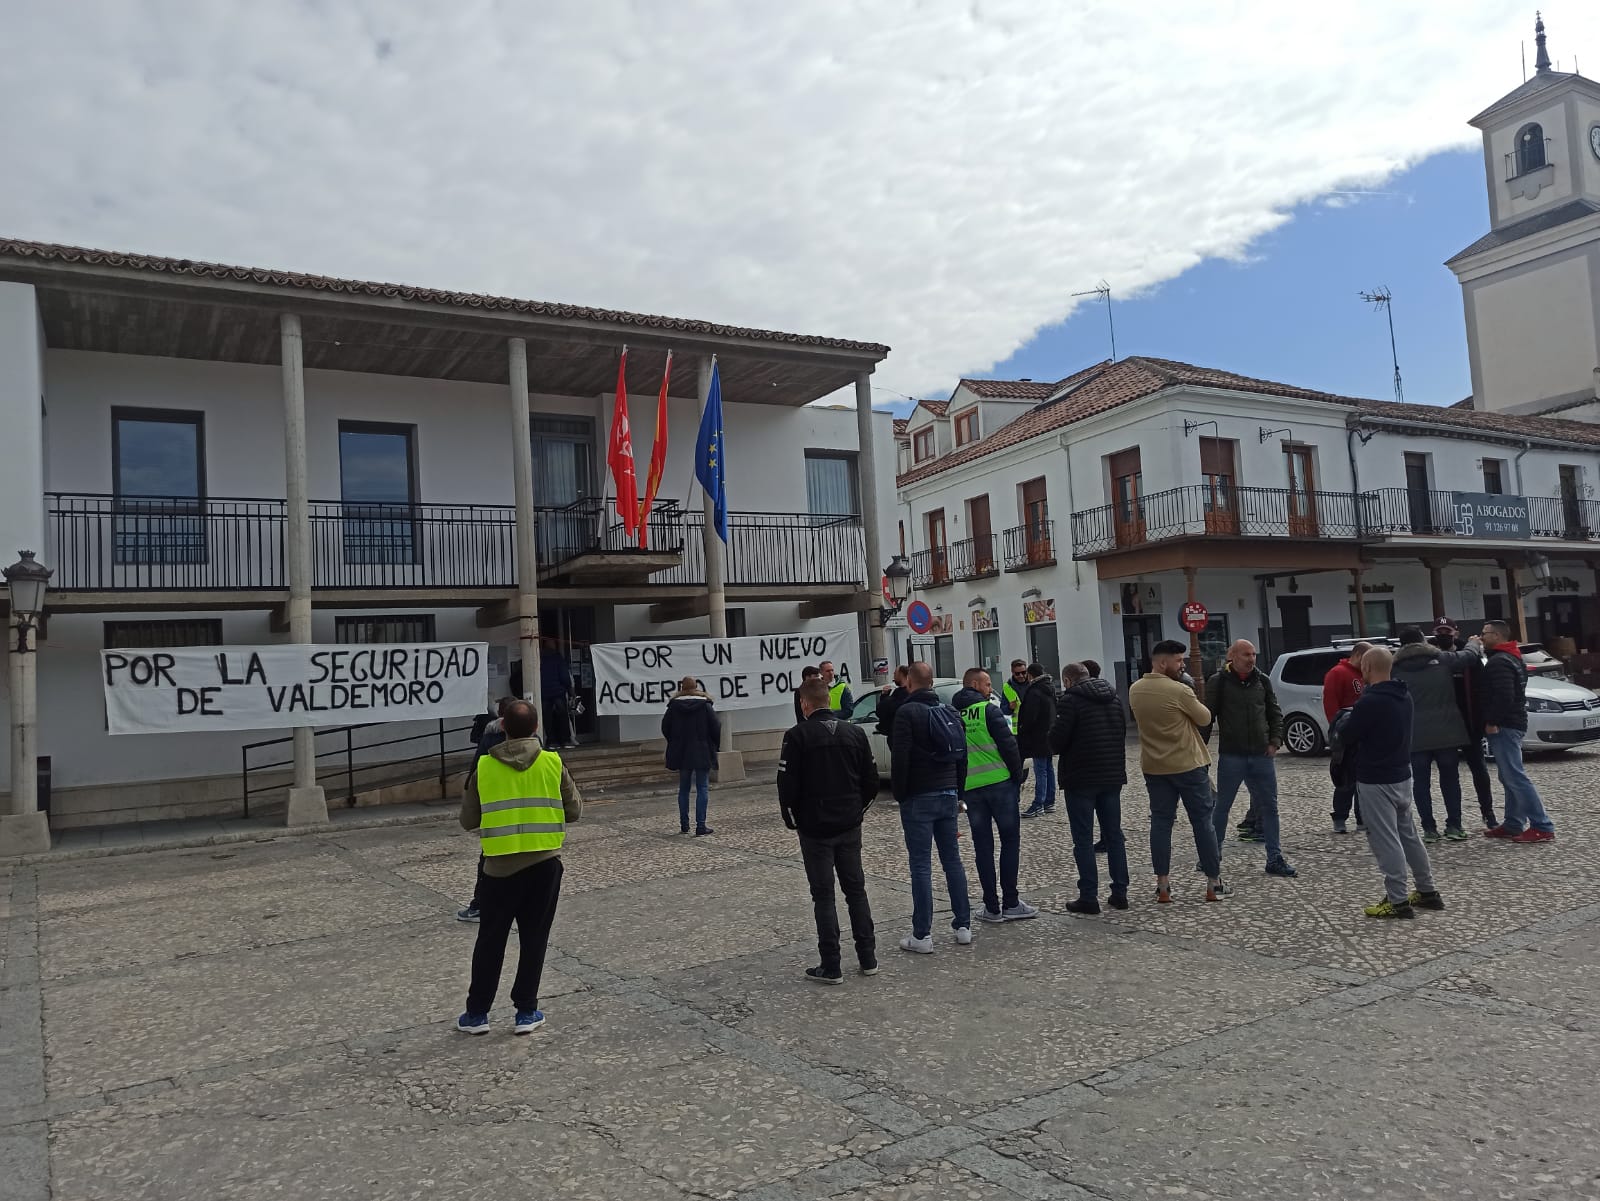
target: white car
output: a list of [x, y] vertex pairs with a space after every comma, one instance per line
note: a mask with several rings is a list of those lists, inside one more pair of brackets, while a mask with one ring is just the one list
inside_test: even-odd
[[[1529, 675], [1526, 697], [1529, 726], [1523, 741], [1524, 750], [1562, 750], [1579, 743], [1600, 739], [1600, 695], [1566, 680], [1564, 665], [1536, 644], [1520, 644]], [[1346, 647], [1333, 646], [1283, 653], [1274, 662], [1270, 674], [1284, 716], [1284, 744], [1292, 754], [1305, 757], [1326, 751], [1327, 723], [1322, 704], [1322, 683], [1328, 671], [1349, 653]], [[1385, 644], [1397, 649], [1398, 643], [1390, 641]]]
[[[865, 730], [871, 743], [875, 764], [882, 780], [889, 780], [891, 776], [891, 755], [887, 739], [876, 731], [879, 693], [875, 691], [856, 699], [850, 720]], [[943, 702], [950, 703], [963, 686], [960, 679], [941, 678], [934, 681], [934, 691]], [[1028, 777], [1029, 765], [1024, 761], [1024, 781]]]

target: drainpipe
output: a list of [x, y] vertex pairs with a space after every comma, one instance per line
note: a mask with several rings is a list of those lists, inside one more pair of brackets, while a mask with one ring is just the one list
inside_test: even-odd
[[[1069, 438], [1064, 432], [1058, 436], [1058, 444], [1063, 451], [1066, 467], [1067, 498], [1067, 518], [1070, 524], [1072, 511], [1075, 504]], [[1082, 587], [1081, 570], [1081, 563], [1074, 554], [1073, 562], [1074, 572], [1074, 589], [1080, 592]], [[1071, 542], [1069, 525], [1069, 543]]]
[[1522, 473], [1522, 459], [1532, 448], [1531, 441], [1525, 440], [1524, 447], [1514, 456], [1514, 472], [1518, 496], [1525, 496]]
[[1267, 667], [1270, 671], [1274, 656], [1272, 641], [1271, 619], [1267, 591], [1267, 577], [1258, 576], [1257, 581], [1260, 612], [1263, 624], [1261, 632]]
[[1347, 452], [1352, 473], [1352, 490], [1355, 495], [1360, 496], [1359, 471], [1354, 448], [1354, 440], [1358, 435], [1358, 427], [1352, 426], [1347, 429]]

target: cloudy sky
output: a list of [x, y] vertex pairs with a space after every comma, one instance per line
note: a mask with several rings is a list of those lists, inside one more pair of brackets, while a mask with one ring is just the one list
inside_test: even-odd
[[[1123, 296], [1153, 295], [1205, 261], [1259, 258], [1285, 221], [1337, 190], [1374, 190], [1429, 155], [1473, 143], [1465, 118], [1520, 82], [1519, 42], [1531, 40], [1532, 13], [1498, 0], [1327, 3], [819, 0], [781, 5], [742, 0], [549, 0], [495, 3], [484, 0], [11, 0], [0, 80], [0, 153], [16, 167], [0, 190], [0, 234], [690, 316], [888, 342], [896, 351], [878, 376], [886, 388], [927, 395], [1006, 360], [1069, 317], [1072, 293], [1103, 277]], [[1600, 5], [1546, 4], [1554, 55], [1600, 55]]]

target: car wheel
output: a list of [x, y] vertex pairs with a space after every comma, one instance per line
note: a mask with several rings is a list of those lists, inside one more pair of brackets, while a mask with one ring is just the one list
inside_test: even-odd
[[1290, 752], [1297, 756], [1311, 756], [1321, 753], [1325, 748], [1325, 741], [1320, 729], [1315, 722], [1303, 715], [1296, 714], [1291, 716], [1285, 723], [1284, 732], [1285, 745]]

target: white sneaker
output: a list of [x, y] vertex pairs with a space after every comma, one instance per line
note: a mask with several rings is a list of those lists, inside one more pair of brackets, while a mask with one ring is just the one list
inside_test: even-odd
[[1006, 919], [1003, 913], [994, 911], [985, 907], [977, 912], [977, 919], [982, 922], [993, 924], [999, 924], [1005, 921]]
[[1019, 899], [1018, 905], [1003, 910], [1002, 917], [1004, 921], [1012, 921], [1032, 919], [1038, 916], [1038, 909]]
[[967, 926], [955, 928], [955, 939], [958, 944], [963, 945], [970, 945], [973, 941], [973, 934], [971, 928]]
[[903, 951], [921, 954], [932, 954], [935, 948], [931, 935], [920, 939], [913, 936], [908, 936], [902, 939], [899, 945]]

